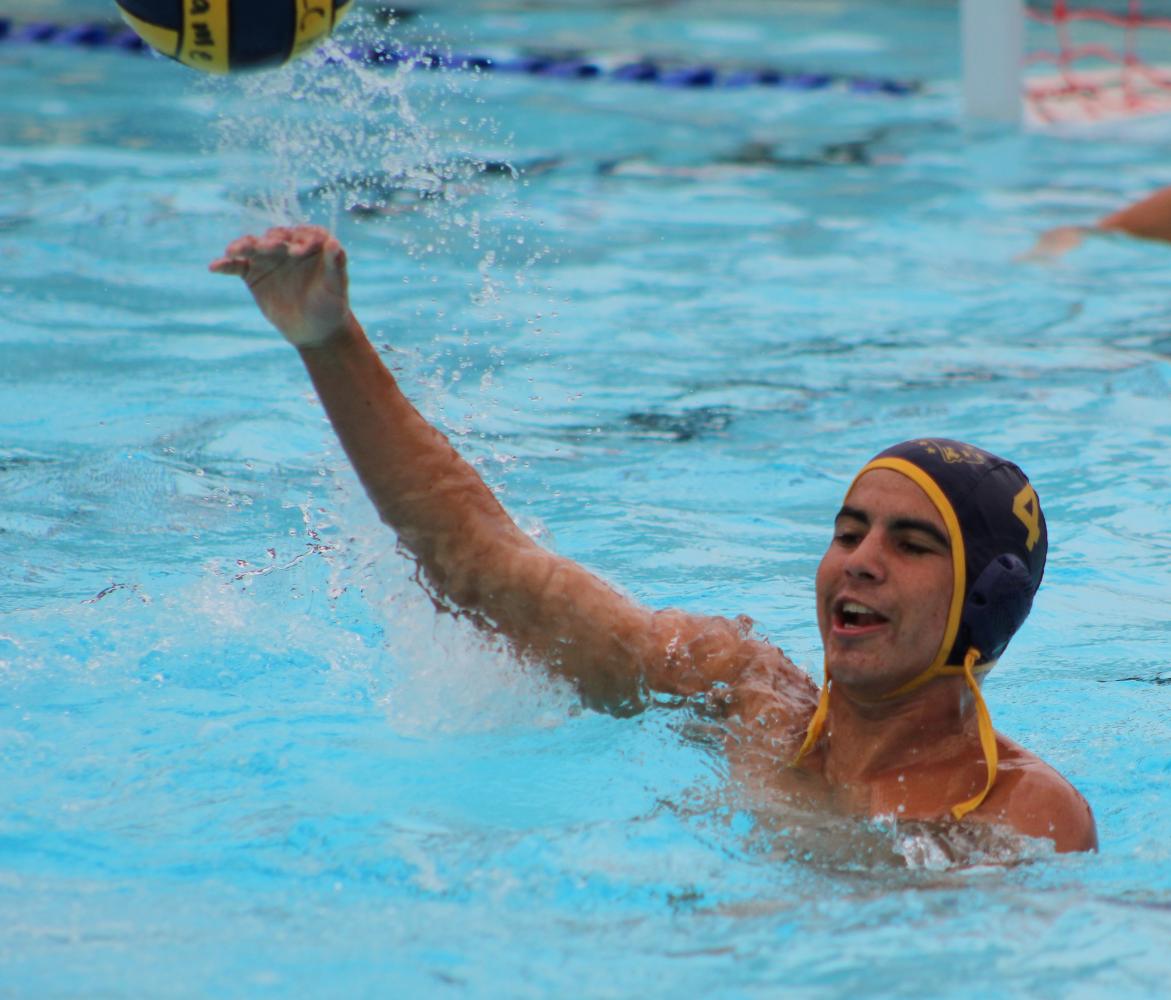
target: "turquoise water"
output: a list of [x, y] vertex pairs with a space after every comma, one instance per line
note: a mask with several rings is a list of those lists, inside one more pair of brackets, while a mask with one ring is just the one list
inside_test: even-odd
[[[468, 49], [528, 45], [906, 76], [929, 84], [909, 99], [757, 90], [702, 92], [504, 76], [369, 72], [311, 62], [286, 73], [212, 85], [157, 59], [0, 43], [0, 535], [6, 554], [0, 590], [0, 997], [718, 995], [1159, 996], [1170, 973], [1171, 853], [1164, 823], [1171, 796], [1168, 635], [1171, 340], [1170, 249], [1100, 240], [1045, 268], [1014, 262], [1044, 227], [1084, 221], [1170, 180], [1160, 120], [1127, 122], [1091, 133], [1001, 135], [959, 127], [949, 3], [694, 3], [677, 5], [437, 6], [387, 32]], [[580, 711], [569, 693], [433, 615], [334, 445], [295, 357], [258, 316], [239, 284], [206, 274], [205, 265], [236, 234], [293, 217], [333, 224], [351, 251], [354, 305], [412, 396], [481, 468], [524, 527], [652, 605], [743, 613], [817, 676], [812, 577], [848, 476], [884, 444], [922, 433], [961, 436], [1015, 457], [1033, 476], [1048, 513], [1052, 557], [1034, 613], [985, 687], [996, 725], [1067, 773], [1096, 809], [1102, 852], [952, 868], [916, 833], [878, 824], [817, 830], [739, 797], [698, 719], [666, 706], [625, 721]], [[516, 163], [520, 179], [476, 169], [485, 159]], [[765, 144], [772, 162], [744, 162], [747, 143]], [[335, 183], [374, 172], [383, 186]]]

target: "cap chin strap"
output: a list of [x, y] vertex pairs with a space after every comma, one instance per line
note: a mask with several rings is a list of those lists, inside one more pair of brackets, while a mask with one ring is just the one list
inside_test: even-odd
[[826, 678], [821, 690], [817, 706], [811, 719], [802, 745], [790, 766], [796, 766], [818, 742], [822, 734], [828, 711], [831, 682], [827, 665], [825, 672]]
[[[921, 674], [878, 700], [885, 701], [900, 697], [941, 676], [963, 676], [975, 703], [979, 736], [986, 764], [987, 776], [984, 788], [975, 796], [953, 806], [950, 811], [957, 821], [981, 805], [995, 784], [998, 766], [998, 749], [989, 711], [976, 679], [976, 674], [983, 675], [992, 669], [993, 662], [977, 667], [981, 654], [974, 645], [966, 652], [962, 666], [934, 664]], [[820, 740], [828, 714], [831, 680], [827, 671], [826, 681], [822, 688], [817, 706], [808, 726], [804, 741], [791, 765], [796, 766]]]
[[[979, 737], [984, 754], [986, 767], [986, 782], [984, 788], [973, 797], [953, 806], [951, 812], [955, 819], [959, 820], [980, 806], [991, 791], [996, 779], [998, 766], [998, 752], [995, 733], [988, 708], [975, 678], [975, 666], [980, 657], [980, 651], [973, 645], [965, 655], [962, 672], [975, 703], [977, 716]], [[985, 673], [992, 668], [990, 663], [980, 673]]]

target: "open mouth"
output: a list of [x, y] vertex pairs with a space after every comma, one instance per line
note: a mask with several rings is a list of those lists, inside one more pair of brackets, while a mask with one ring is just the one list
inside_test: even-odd
[[877, 626], [885, 623], [889, 620], [882, 614], [859, 602], [851, 600], [843, 600], [835, 603], [834, 614], [835, 623], [839, 628], [848, 629], [863, 629]]

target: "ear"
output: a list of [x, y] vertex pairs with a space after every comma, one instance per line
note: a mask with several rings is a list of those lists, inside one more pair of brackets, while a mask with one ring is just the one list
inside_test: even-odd
[[1033, 586], [1028, 568], [1022, 559], [1012, 553], [1004, 553], [993, 559], [983, 570], [970, 589], [961, 617], [967, 631], [965, 645], [977, 646], [985, 660], [996, 658], [1025, 619], [1031, 608], [1033, 596]]

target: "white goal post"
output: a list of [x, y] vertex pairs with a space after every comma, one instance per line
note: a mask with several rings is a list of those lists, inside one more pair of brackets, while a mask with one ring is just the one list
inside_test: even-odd
[[1001, 123], [1008, 125], [1020, 123], [1023, 115], [1023, 82], [1025, 51], [1025, 0], [961, 0], [961, 22], [964, 114], [970, 120]]

